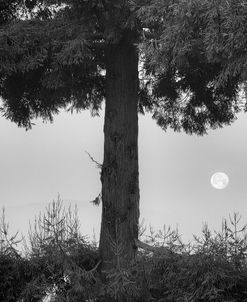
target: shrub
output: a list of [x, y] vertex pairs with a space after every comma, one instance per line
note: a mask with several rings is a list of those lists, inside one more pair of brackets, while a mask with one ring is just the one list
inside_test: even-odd
[[6, 222], [5, 217], [5, 211], [3, 207], [1, 218], [0, 216], [0, 301], [9, 302], [16, 302], [19, 298], [27, 283], [30, 278], [29, 263], [27, 259], [23, 258], [17, 249], [17, 245], [23, 240], [18, 238], [18, 232], [12, 236], [9, 233], [9, 226]]
[[[139, 249], [136, 259], [127, 264], [122, 261], [117, 261], [116, 266], [104, 274], [103, 279], [99, 269], [100, 262], [97, 245], [89, 243], [80, 233], [76, 208], [73, 213], [70, 206], [67, 210], [62, 206], [62, 202], [59, 198], [57, 201], [50, 204], [45, 214], [39, 215], [29, 233], [30, 246], [25, 257], [20, 255], [15, 246], [16, 242], [15, 236], [7, 237], [8, 228], [3, 218], [1, 223], [0, 284], [0, 301], [6, 301], [39, 302], [49, 293], [53, 302], [73, 301], [88, 302], [111, 302], [116, 301], [127, 302], [176, 301], [180, 302], [237, 301], [247, 301], [247, 264], [246, 260], [247, 246], [246, 226], [239, 227], [241, 217], [237, 213], [230, 217], [229, 222], [223, 220], [221, 232], [211, 232], [206, 224], [203, 229], [201, 237], [194, 237], [194, 242], [185, 245], [181, 240], [178, 232], [165, 227], [162, 231], [155, 232], [150, 228], [150, 234], [144, 241], [136, 241]], [[121, 255], [122, 249], [117, 240], [110, 245], [118, 259]]]

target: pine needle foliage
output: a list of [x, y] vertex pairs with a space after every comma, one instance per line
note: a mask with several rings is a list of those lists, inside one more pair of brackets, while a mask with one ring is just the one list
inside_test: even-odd
[[7, 253], [2, 249], [0, 254], [1, 274], [0, 301], [39, 301], [49, 295], [51, 301], [82, 301], [86, 302], [133, 301], [139, 302], [186, 301], [216, 302], [221, 301], [247, 301], [246, 286], [247, 276], [247, 224], [243, 225], [239, 214], [235, 213], [222, 221], [222, 228], [219, 232], [211, 231], [207, 225], [203, 227], [201, 236], [194, 236], [194, 240], [187, 244], [183, 243], [178, 231], [165, 226], [157, 232], [150, 228], [149, 234], [142, 233], [141, 237], [145, 242], [134, 260], [127, 265], [122, 262], [121, 251], [121, 243], [113, 241], [109, 248], [113, 248], [118, 260], [117, 265], [106, 271], [103, 279], [98, 269], [100, 264], [97, 246], [88, 243], [78, 230], [79, 222], [75, 211], [64, 207], [62, 201], [58, 199], [50, 204], [45, 213], [35, 220], [35, 227], [30, 232], [29, 253]]
[[21, 254], [18, 249], [18, 245], [19, 246], [23, 239], [19, 236], [18, 232], [12, 235], [9, 229], [9, 225], [6, 220], [5, 210], [3, 207], [0, 219], [0, 301], [12, 302], [16, 302], [25, 288], [26, 284], [31, 279], [28, 260], [21, 256]]
[[41, 214], [35, 219], [34, 228], [30, 227], [29, 240], [31, 245], [28, 255], [31, 264], [32, 274], [32, 280], [27, 286], [24, 296], [32, 297], [34, 294], [40, 299], [45, 297], [49, 291], [54, 297], [53, 301], [81, 301], [92, 295], [95, 279], [91, 270], [96, 264], [98, 257], [95, 249], [89, 245], [85, 236], [81, 236], [79, 221], [77, 214], [77, 207], [73, 211], [70, 206], [67, 210], [63, 205], [63, 203], [59, 196], [57, 200], [50, 203], [46, 211], [42, 216]]
[[238, 95], [241, 84], [246, 83], [246, 34], [247, 8], [245, 0], [218, 1], [180, 0], [157, 1], [153, 0], [104, 1], [100, 0], [41, 1], [11, 1], [9, 5], [3, 6], [2, 11], [9, 16], [2, 24], [0, 31], [0, 94], [3, 99], [2, 113], [7, 118], [28, 129], [32, 126], [32, 120], [38, 117], [52, 121], [53, 115], [58, 113], [61, 108], [76, 110], [90, 109], [93, 114], [97, 114], [105, 97], [105, 56], [109, 45], [117, 44], [128, 30], [134, 33], [133, 43], [138, 47], [140, 60], [144, 73], [140, 76], [139, 99], [139, 112], [151, 111], [158, 124], [164, 129], [170, 127], [176, 131], [184, 130], [188, 133], [205, 134], [209, 128], [216, 128], [231, 124], [240, 110], [246, 107], [245, 103], [239, 103]]
[[151, 89], [150, 98], [155, 98], [154, 109], [154, 117], [163, 129], [170, 127], [176, 130], [184, 130], [188, 133], [204, 134], [210, 128], [214, 129], [233, 122], [241, 107], [238, 103], [239, 82], [246, 83], [246, 47], [247, 43], [246, 36], [246, 26], [247, 10], [246, 1], [222, 1], [177, 0], [173, 1], [146, 1], [146, 5], [139, 8], [137, 13], [145, 25], [144, 39], [139, 48], [145, 53], [145, 68], [148, 79], [147, 84], [149, 93]]

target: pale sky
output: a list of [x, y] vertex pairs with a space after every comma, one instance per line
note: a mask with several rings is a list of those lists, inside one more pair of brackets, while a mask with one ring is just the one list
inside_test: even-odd
[[[139, 159], [140, 181], [140, 201], [141, 219], [144, 218], [146, 226], [150, 224], [156, 229], [162, 228], [164, 224], [169, 225], [174, 228], [178, 227], [180, 233], [185, 241], [192, 239], [192, 234], [200, 234], [204, 222], [208, 222], [210, 228], [220, 230], [222, 218], [239, 211], [243, 218], [243, 223], [247, 221], [246, 203], [247, 199], [247, 137], [246, 133], [247, 125], [247, 115], [239, 114], [239, 118], [233, 125], [218, 130], [210, 131], [208, 135], [201, 137], [188, 135], [171, 131], [164, 132], [148, 114], [144, 116], [139, 115]], [[66, 205], [77, 203], [82, 233], [92, 235], [94, 229], [98, 239], [100, 226], [101, 206], [97, 207], [90, 203], [99, 193], [101, 189], [99, 171], [96, 166], [89, 158], [85, 151], [89, 152], [97, 162], [102, 162], [103, 156], [103, 110], [100, 117], [92, 118], [87, 110], [79, 114], [73, 114], [62, 112], [54, 118], [54, 124], [37, 121], [32, 130], [26, 131], [0, 116], [0, 208], [6, 207], [6, 217], [10, 224], [11, 229], [27, 234], [28, 224], [40, 210], [44, 210], [48, 203], [57, 199], [58, 192]], [[215, 190], [210, 183], [210, 177], [217, 171], [225, 172], [229, 177], [230, 181], [228, 187], [222, 190]]]

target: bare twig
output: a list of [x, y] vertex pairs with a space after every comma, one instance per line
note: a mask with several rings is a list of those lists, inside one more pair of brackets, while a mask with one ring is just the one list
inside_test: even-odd
[[91, 270], [87, 271], [88, 273], [92, 273], [97, 270], [98, 266], [100, 265], [102, 261], [100, 259], [98, 262]]
[[93, 163], [94, 162], [96, 164], [97, 168], [101, 169], [102, 168], [102, 164], [98, 163], [90, 154], [89, 152], [85, 151], [87, 153]]

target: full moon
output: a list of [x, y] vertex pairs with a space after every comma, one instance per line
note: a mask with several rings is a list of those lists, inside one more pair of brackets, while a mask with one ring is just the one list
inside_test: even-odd
[[229, 182], [229, 178], [228, 177], [225, 173], [221, 172], [217, 172], [213, 174], [211, 178], [211, 185], [216, 189], [222, 189], [226, 188]]

